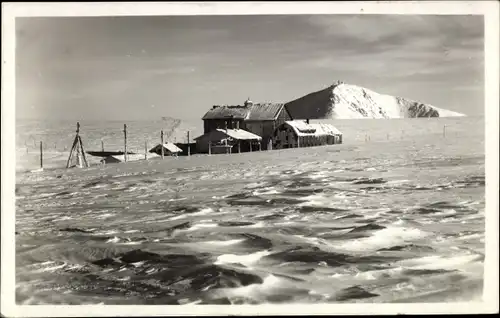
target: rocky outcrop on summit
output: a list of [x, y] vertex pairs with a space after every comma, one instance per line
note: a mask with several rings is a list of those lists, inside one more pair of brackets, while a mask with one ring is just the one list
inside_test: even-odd
[[443, 109], [427, 104], [420, 103], [409, 99], [380, 94], [365, 88], [340, 82], [337, 83], [327, 88], [307, 95], [285, 104], [290, 115], [295, 119], [345, 119], [368, 118], [408, 118], [431, 117], [448, 117], [465, 116], [462, 114]]

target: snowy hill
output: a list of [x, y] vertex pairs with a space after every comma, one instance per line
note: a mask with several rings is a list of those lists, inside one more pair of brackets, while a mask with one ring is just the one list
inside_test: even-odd
[[293, 101], [287, 103], [286, 106], [291, 116], [295, 119], [323, 119], [327, 118], [336, 119], [379, 118], [407, 118], [430, 117], [448, 117], [465, 116], [462, 114], [439, 108], [428, 104], [424, 104], [404, 98], [381, 94], [362, 87], [339, 82], [327, 88], [307, 95]]

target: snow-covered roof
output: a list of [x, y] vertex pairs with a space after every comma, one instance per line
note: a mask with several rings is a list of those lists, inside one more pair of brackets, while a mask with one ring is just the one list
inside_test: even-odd
[[279, 114], [284, 107], [284, 103], [257, 103], [252, 105], [249, 112], [244, 120], [255, 121], [268, 120], [272, 120], [276, 119]]
[[[173, 153], [180, 152], [182, 152], [182, 149], [181, 149], [174, 144], [170, 142], [168, 142], [163, 144], [163, 148]], [[159, 152], [160, 150], [161, 144], [159, 144], [150, 150], [150, 152]]]
[[195, 140], [201, 139], [203, 136], [211, 135], [209, 139], [216, 140], [214, 139], [221, 140], [228, 137], [238, 140], [259, 140], [263, 139], [261, 137], [257, 135], [242, 129], [217, 129], [195, 138]]
[[245, 140], [259, 140], [263, 139], [261, 137], [257, 135], [242, 129], [226, 129], [228, 130], [222, 129], [217, 129], [217, 131], [221, 132], [234, 139]]
[[215, 106], [211, 109], [203, 116], [202, 120], [219, 119], [228, 119], [226, 118], [240, 119], [252, 121], [256, 121], [275, 120], [285, 105], [282, 103], [254, 103], [246, 101], [244, 106], [239, 105], [235, 106]]
[[309, 123], [309, 124], [302, 120], [294, 120], [292, 121], [286, 121], [285, 123], [294, 129], [295, 133], [299, 136], [308, 136], [315, 135], [313, 136], [335, 135], [342, 135], [342, 133], [334, 126], [330, 124], [318, 122], [313, 123]]
[[[113, 159], [118, 162], [124, 162], [124, 155], [113, 155], [106, 157], [100, 161], [106, 161], [112, 159]], [[127, 161], [135, 161], [144, 159], [144, 155], [142, 154], [128, 154], [127, 157]]]
[[222, 106], [214, 105], [202, 118], [203, 120], [218, 119], [234, 118], [235, 119], [245, 119], [248, 115], [249, 111], [249, 107], [245, 106]]
[[319, 122], [315, 123], [310, 123], [311, 126], [316, 127], [317, 130], [322, 131], [328, 134], [335, 135], [342, 135], [342, 132], [337, 129], [334, 125], [326, 123], [322, 123]]
[[293, 121], [287, 121], [285, 122], [294, 128], [294, 130], [295, 130], [301, 133], [313, 133], [317, 130], [314, 127], [304, 121], [300, 120], [297, 120]]

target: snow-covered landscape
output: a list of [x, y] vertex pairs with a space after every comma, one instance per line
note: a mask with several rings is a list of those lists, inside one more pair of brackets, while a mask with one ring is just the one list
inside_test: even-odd
[[[260, 304], [370, 302], [455, 302], [481, 299], [483, 283], [485, 187], [483, 118], [472, 117], [366, 120], [360, 128], [359, 120], [337, 121], [336, 125], [346, 135], [344, 144], [237, 154], [154, 159], [100, 166], [96, 163], [85, 169], [63, 169], [68, 152], [61, 151], [43, 172], [29, 173], [38, 164], [36, 152], [32, 153], [32, 165], [18, 170], [16, 190], [16, 299], [21, 304]], [[82, 123], [82, 138], [87, 148], [99, 147], [101, 136], [110, 134], [111, 122]], [[72, 122], [56, 125], [38, 121], [39, 138], [73, 135]], [[149, 137], [150, 122], [129, 122], [131, 129], [144, 132], [133, 145], [140, 149], [143, 140]], [[114, 146], [108, 138], [109, 149], [120, 149], [123, 140], [117, 136]], [[19, 158], [27, 154], [19, 146]], [[87, 133], [84, 127], [94, 127], [95, 131]]]

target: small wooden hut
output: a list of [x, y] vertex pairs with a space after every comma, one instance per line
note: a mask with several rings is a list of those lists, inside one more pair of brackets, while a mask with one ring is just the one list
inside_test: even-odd
[[151, 153], [155, 153], [161, 156], [161, 151], [163, 147], [163, 152], [165, 156], [176, 156], [183, 151], [182, 150], [174, 144], [170, 142], [167, 142], [162, 145], [160, 144], [157, 145], [148, 151]]
[[196, 138], [195, 137], [197, 151], [200, 153], [222, 153], [243, 152], [257, 150], [261, 150], [261, 137], [257, 135], [242, 129], [216, 129]]

